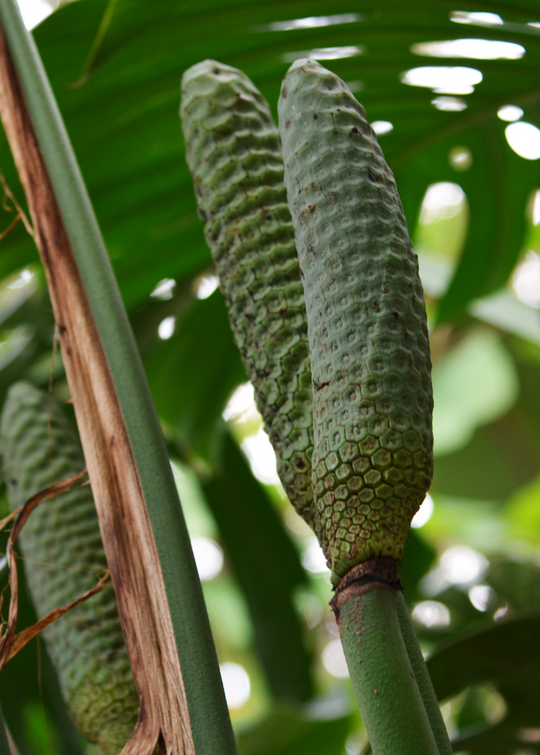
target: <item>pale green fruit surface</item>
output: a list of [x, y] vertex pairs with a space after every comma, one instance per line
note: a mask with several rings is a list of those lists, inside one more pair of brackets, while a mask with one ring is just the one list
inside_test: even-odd
[[279, 101], [279, 116], [289, 205], [294, 223], [306, 305], [313, 380], [314, 452], [312, 461], [315, 502], [328, 543], [326, 550], [334, 584], [355, 564], [383, 555], [400, 562], [411, 519], [424, 499], [432, 477], [432, 405], [431, 368], [426, 315], [416, 256], [412, 247], [395, 181], [362, 107], [339, 78], [312, 60], [296, 61], [285, 77]]
[[311, 459], [313, 447], [311, 375], [305, 306], [292, 225], [283, 178], [283, 164], [279, 135], [266, 101], [242, 71], [208, 59], [192, 67], [183, 75], [181, 115], [186, 146], [186, 159], [193, 178], [199, 213], [205, 224], [205, 234], [215, 262], [221, 289], [228, 307], [232, 329], [248, 375], [255, 388], [256, 401], [277, 456], [278, 472], [291, 503], [313, 525], [311, 477]]
[[[137, 722], [139, 702], [121, 629], [113, 588], [109, 585], [104, 590], [70, 611], [43, 631], [47, 649], [55, 667], [70, 714], [83, 737], [100, 748], [105, 755], [117, 755], [131, 736]], [[69, 604], [97, 584], [97, 575], [108, 569], [90, 485], [42, 501], [26, 522], [19, 537], [29, 588], [39, 616]], [[86, 466], [77, 434], [55, 401], [28, 383], [14, 384], [8, 393], [3, 409], [0, 428], [3, 451], [3, 466], [11, 508], [18, 508], [43, 488], [79, 473]]]

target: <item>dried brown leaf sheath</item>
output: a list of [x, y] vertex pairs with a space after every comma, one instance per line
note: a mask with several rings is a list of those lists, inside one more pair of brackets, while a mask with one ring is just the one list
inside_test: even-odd
[[122, 412], [95, 322], [39, 147], [16, 72], [3, 36], [0, 31], [0, 113], [26, 195], [35, 231], [36, 242], [44, 265], [61, 341], [63, 356], [99, 518], [102, 536], [117, 600], [120, 617], [141, 702], [141, 712], [135, 734], [123, 751], [123, 755], [150, 755], [160, 740], [160, 752], [178, 755], [195, 753], [183, 682], [161, 568], [141, 486]]
[[[32, 639], [46, 627], [71, 609], [90, 598], [105, 587], [110, 575], [108, 571], [100, 577], [97, 585], [93, 588], [68, 605], [57, 609], [48, 614], [34, 625], [27, 628], [19, 633], [15, 634], [18, 617], [18, 580], [16, 558], [14, 547], [17, 538], [26, 521], [32, 512], [44, 499], [53, 497], [60, 493], [71, 489], [87, 473], [85, 468], [81, 473], [53, 485], [39, 492], [27, 501], [24, 506], [1, 521], [0, 525], [16, 515], [16, 520], [9, 536], [6, 553], [10, 572], [9, 583], [11, 591], [11, 598], [6, 631], [0, 635], [0, 673], [5, 663], [15, 655]], [[2, 599], [0, 595], [0, 610], [2, 606]]]

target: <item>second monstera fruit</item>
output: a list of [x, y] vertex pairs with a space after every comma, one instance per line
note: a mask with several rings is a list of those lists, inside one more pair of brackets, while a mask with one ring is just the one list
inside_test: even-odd
[[186, 160], [192, 174], [199, 213], [205, 222], [205, 234], [215, 262], [221, 289], [228, 307], [232, 329], [248, 375], [255, 388], [257, 403], [276, 453], [278, 472], [291, 502], [302, 516], [317, 530], [313, 515], [311, 480], [311, 457], [313, 448], [311, 404], [311, 379], [306, 315], [292, 225], [283, 178], [283, 165], [279, 135], [266, 101], [246, 75], [237, 69], [208, 59], [188, 69], [183, 75], [181, 116], [186, 146]]
[[[99, 747], [104, 755], [118, 755], [133, 733], [139, 714], [139, 701], [123, 636], [113, 587], [109, 587], [69, 611], [45, 629], [43, 634], [71, 716], [82, 736]], [[43, 616], [74, 601], [97, 584], [97, 575], [108, 568], [91, 488], [87, 484], [42, 502], [28, 519], [19, 537], [30, 591], [39, 615]], [[76, 431], [54, 399], [28, 383], [20, 382], [10, 388], [3, 408], [0, 429], [3, 451], [3, 467], [9, 502], [14, 510], [42, 489], [78, 473], [85, 468], [85, 461]]]

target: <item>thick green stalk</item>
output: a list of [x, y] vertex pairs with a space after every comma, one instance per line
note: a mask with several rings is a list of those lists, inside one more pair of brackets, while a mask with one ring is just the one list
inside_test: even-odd
[[403, 594], [399, 591], [396, 596], [397, 613], [403, 639], [426, 711], [438, 748], [439, 755], [452, 755], [453, 750], [449, 740], [445, 724], [441, 714], [436, 695], [410, 617]]
[[196, 753], [234, 753], [235, 746], [208, 620], [187, 531], [180, 507], [167, 453], [132, 333], [97, 222], [64, 125], [33, 39], [25, 29], [15, 0], [3, 0], [0, 4], [0, 21], [14, 64], [72, 250], [105, 355], [125, 424], [155, 540], [172, 621], [172, 625], [185, 688]]
[[351, 679], [374, 755], [440, 755], [401, 633], [396, 610], [396, 596], [394, 590], [381, 584], [366, 591], [367, 586], [353, 579], [339, 591], [333, 601]]

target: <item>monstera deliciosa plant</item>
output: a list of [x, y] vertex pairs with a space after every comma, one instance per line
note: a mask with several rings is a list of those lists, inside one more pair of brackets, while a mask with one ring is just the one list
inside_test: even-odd
[[[166, 0], [78, 0], [60, 7], [28, 36], [13, 0], [0, 5], [1, 174], [4, 197], [0, 218], [0, 399], [5, 404], [2, 434], [6, 492], [0, 515], [5, 530], [13, 526], [7, 500], [28, 504], [5, 541], [4, 592], [0, 700], [9, 738], [0, 737], [5, 752], [92, 752], [74, 728], [63, 693], [100, 677], [109, 722], [120, 720], [109, 690], [119, 687], [118, 642], [89, 681], [77, 656], [60, 666], [38, 637], [19, 650], [39, 617], [101, 587], [49, 627], [49, 636], [72, 637], [80, 615], [92, 657], [92, 606], [112, 591], [96, 560], [79, 588], [75, 524], [66, 529], [70, 549], [57, 548], [68, 501], [89, 494], [81, 485], [82, 457], [56, 435], [73, 404], [142, 714], [125, 753], [177, 752], [336, 753], [384, 752], [450, 752], [436, 700], [440, 701], [454, 751], [477, 753], [539, 752], [537, 627], [540, 623], [539, 494], [540, 245], [538, 195], [540, 14], [532, 2], [454, 6], [447, 3], [207, 2], [195, 6]], [[327, 413], [340, 425], [343, 412], [322, 377], [325, 321], [309, 321], [324, 268], [313, 251], [350, 197], [340, 183], [319, 198], [315, 171], [350, 171], [351, 193], [360, 192], [353, 162], [366, 140], [381, 147], [388, 170], [374, 145], [365, 172], [376, 198], [396, 188], [420, 263], [433, 365], [434, 482], [402, 550], [368, 512], [373, 487], [382, 512], [390, 487], [412, 482], [412, 461], [383, 478], [388, 462], [383, 457], [351, 478], [355, 458], [329, 461], [335, 449], [318, 446], [308, 453], [312, 391], [316, 423], [327, 432]], [[312, 377], [303, 351], [281, 345], [306, 331], [296, 271], [287, 290], [295, 315], [275, 339], [272, 318], [254, 324], [255, 344], [239, 353], [229, 323], [230, 292], [206, 242], [227, 248], [224, 226], [245, 200], [246, 227], [234, 220], [230, 239], [250, 242], [255, 261], [234, 280], [240, 297], [256, 273], [268, 311], [280, 296], [274, 274], [293, 248], [285, 188], [277, 187], [280, 210], [255, 222], [245, 174], [256, 194], [265, 171], [282, 172], [277, 125], [279, 99], [289, 195], [306, 298]], [[212, 105], [201, 118], [197, 147], [184, 140], [178, 114], [184, 75], [184, 102], [198, 64], [246, 78], [238, 109], [246, 113], [252, 96], [269, 133], [238, 168], [239, 126], [223, 132], [209, 90], [195, 91]], [[339, 581], [372, 557], [402, 560], [399, 576], [377, 573], [381, 603], [362, 593], [352, 618], [338, 598], [356, 585]], [[386, 248], [409, 242], [380, 242], [388, 205], [382, 200], [369, 224], [351, 204], [353, 222], [373, 235], [373, 249], [408, 282], [417, 278]], [[216, 145], [217, 164], [204, 163], [203, 177], [222, 170], [223, 220], [188, 169]], [[286, 366], [309, 378], [279, 382], [266, 363], [251, 371], [246, 359], [265, 338]], [[260, 462], [269, 447], [248, 388], [246, 371], [255, 384], [266, 428], [275, 444], [284, 488]], [[278, 233], [271, 272], [258, 265], [257, 239], [277, 216], [288, 230]], [[335, 135], [295, 79], [301, 70], [325, 97], [335, 123]], [[414, 483], [424, 496], [432, 431], [425, 427], [429, 449], [404, 449], [419, 461]], [[358, 275], [351, 257], [329, 250], [339, 286]], [[335, 505], [338, 484], [362, 501], [357, 523]], [[121, 750], [137, 713], [117, 741], [78, 728], [107, 753]], [[38, 578], [54, 602], [32, 604], [21, 564], [26, 562], [30, 590]], [[308, 134], [320, 134], [321, 166], [301, 141]], [[413, 676], [413, 694], [402, 685], [394, 648]], [[347, 662], [347, 670], [330, 601], [334, 584]], [[275, 431], [259, 396], [283, 413]], [[332, 577], [312, 531], [293, 511], [286, 496], [305, 516], [323, 546]], [[393, 674], [392, 711], [386, 709], [384, 673]], [[314, 460], [314, 504], [303, 465]], [[89, 696], [76, 704], [82, 715], [95, 712]], [[374, 534], [359, 557], [358, 531]], [[387, 280], [377, 267], [373, 278], [386, 297]], [[357, 708], [349, 674], [355, 688], [368, 679]], [[399, 322], [401, 309], [392, 307], [387, 326]], [[23, 452], [12, 444], [29, 427]], [[428, 352], [410, 370], [428, 369]], [[368, 375], [385, 366], [368, 357]], [[43, 534], [39, 549], [26, 545]]]

